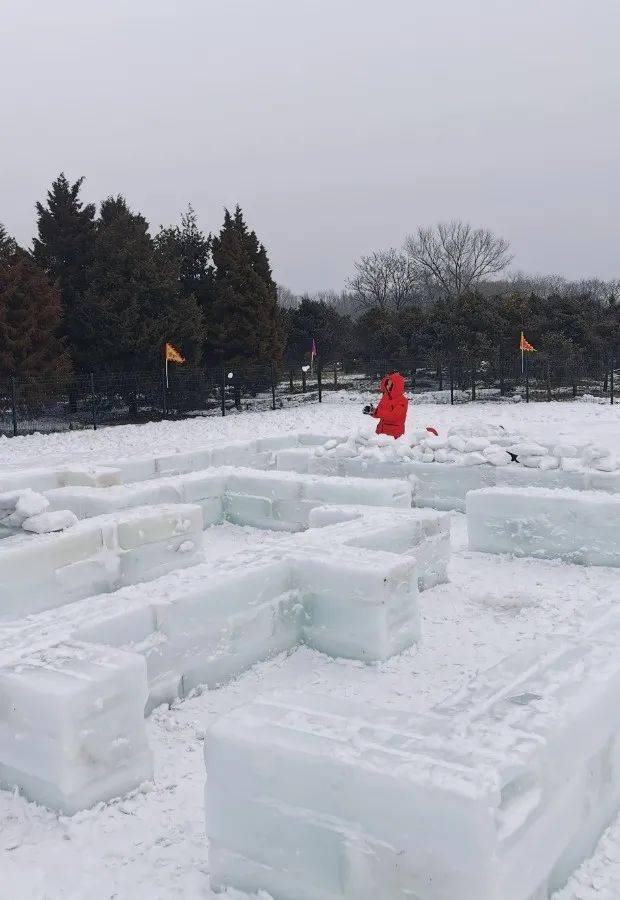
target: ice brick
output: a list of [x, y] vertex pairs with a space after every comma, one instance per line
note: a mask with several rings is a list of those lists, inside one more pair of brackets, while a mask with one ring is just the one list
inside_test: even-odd
[[277, 469], [283, 471], [292, 471], [300, 473], [307, 473], [313, 453], [310, 448], [305, 447], [301, 448], [292, 448], [277, 451], [275, 455], [276, 465]]
[[120, 468], [112, 466], [75, 466], [62, 469], [59, 474], [59, 486], [80, 486], [105, 487], [121, 484], [122, 474]]
[[411, 485], [407, 481], [391, 479], [390, 480], [351, 478], [322, 478], [310, 477], [304, 484], [302, 498], [332, 504], [354, 504], [391, 507], [410, 508], [412, 495]]
[[337, 558], [311, 556], [297, 560], [298, 581], [302, 594], [305, 612], [302, 635], [305, 643], [332, 656], [345, 657], [371, 662], [384, 660], [410, 646], [419, 638], [419, 623], [417, 573], [414, 559], [376, 552], [368, 555], [342, 548]]
[[138, 654], [75, 642], [59, 645], [34, 654], [12, 667], [0, 667], [0, 782], [6, 787], [17, 786], [31, 799], [68, 814], [125, 793], [152, 778], [152, 761], [144, 726], [144, 706], [147, 694], [145, 662]]
[[592, 565], [620, 566], [620, 496], [598, 492], [574, 491], [569, 489], [519, 488], [496, 488], [472, 492], [467, 496], [467, 518], [470, 550], [549, 558], [560, 558], [570, 562]]
[[155, 577], [173, 569], [188, 567], [196, 562], [195, 554], [177, 552], [181, 544], [191, 538], [197, 554], [202, 542], [203, 513], [200, 505], [180, 505], [139, 508], [86, 520], [59, 533], [28, 535], [24, 533], [7, 538], [0, 543], [0, 615], [25, 615], [102, 592], [113, 591], [121, 585]]
[[414, 489], [414, 505], [422, 507], [431, 507], [436, 509], [465, 511], [465, 500], [469, 491], [495, 485], [498, 471], [496, 467], [483, 465], [473, 466], [443, 465], [434, 463], [413, 463], [412, 473], [415, 478]]

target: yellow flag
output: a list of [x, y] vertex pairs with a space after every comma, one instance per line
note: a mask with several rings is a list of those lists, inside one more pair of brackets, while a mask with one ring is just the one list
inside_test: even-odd
[[185, 358], [182, 355], [173, 345], [167, 342], [165, 346], [165, 357], [166, 361], [182, 364], [186, 362]]
[[521, 333], [519, 350], [523, 351], [530, 352], [536, 352], [534, 347], [525, 339], [523, 331]]

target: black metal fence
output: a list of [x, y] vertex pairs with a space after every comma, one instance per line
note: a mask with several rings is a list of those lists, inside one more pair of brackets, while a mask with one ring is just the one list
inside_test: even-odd
[[0, 434], [8, 435], [86, 429], [110, 425], [214, 415], [224, 415], [240, 411], [278, 409], [307, 402], [321, 402], [325, 391], [375, 391], [380, 378], [389, 371], [400, 371], [406, 378], [408, 393], [438, 392], [437, 400], [453, 403], [519, 397], [525, 400], [565, 400], [588, 394], [615, 402], [619, 377], [614, 357], [568, 365], [532, 355], [524, 357], [524, 371], [518, 356], [505, 359], [500, 356], [481, 359], [442, 356], [363, 359], [344, 361], [288, 362], [280, 365], [232, 366], [197, 370], [186, 367], [170, 367], [168, 383], [164, 372], [93, 373], [62, 382], [13, 378], [0, 382]]
[[93, 373], [62, 382], [44, 379], [28, 380], [13, 378], [0, 382], [0, 433], [9, 436], [39, 432], [91, 429], [109, 425], [215, 415], [224, 415], [238, 411], [278, 409], [292, 402], [321, 401], [320, 368], [300, 367], [285, 371], [269, 365], [195, 370], [184, 367], [171, 367], [167, 379], [165, 373], [142, 372], [130, 373]]

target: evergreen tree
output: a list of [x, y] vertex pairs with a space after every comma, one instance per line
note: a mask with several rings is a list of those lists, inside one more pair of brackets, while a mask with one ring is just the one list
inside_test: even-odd
[[187, 213], [181, 217], [181, 226], [161, 228], [155, 239], [155, 245], [158, 253], [167, 258], [178, 267], [179, 295], [185, 298], [194, 297], [203, 311], [206, 309], [212, 284], [212, 270], [210, 265], [211, 245], [211, 235], [205, 236], [198, 225], [195, 213], [190, 203]]
[[17, 245], [15, 241], [7, 232], [4, 226], [0, 222], [0, 270], [7, 265], [9, 261], [17, 249]]
[[362, 354], [370, 359], [379, 360], [392, 360], [405, 350], [406, 342], [406, 336], [403, 332], [401, 319], [389, 311], [378, 307], [373, 307], [362, 314], [357, 323], [357, 336]]
[[61, 318], [61, 299], [58, 289], [25, 251], [16, 248], [10, 257], [6, 257], [0, 271], [0, 372], [3, 377], [14, 376], [30, 380], [43, 378], [66, 379], [71, 373], [71, 362], [63, 340], [58, 334]]
[[33, 242], [33, 251], [35, 260], [51, 278], [59, 283], [62, 305], [62, 333], [67, 338], [69, 350], [75, 360], [84, 356], [84, 316], [80, 314], [82, 298], [89, 285], [88, 279], [94, 249], [95, 231], [95, 204], [83, 204], [79, 197], [84, 177], [71, 184], [62, 172], [53, 183], [47, 197], [46, 204], [36, 203], [38, 236]]
[[344, 354], [352, 352], [354, 343], [351, 336], [351, 323], [348, 317], [343, 316], [333, 307], [322, 301], [313, 300], [304, 296], [297, 308], [284, 311], [283, 320], [287, 328], [287, 337], [286, 346], [288, 359], [296, 365], [308, 362], [313, 338], [316, 342], [318, 352], [323, 361], [339, 361]]
[[248, 231], [241, 211], [238, 206], [233, 217], [226, 209], [223, 227], [218, 236], [213, 238], [212, 249], [214, 272], [212, 299], [209, 310], [208, 329], [208, 347], [211, 358], [220, 360], [263, 363], [281, 358], [282, 350], [281, 328], [278, 314], [276, 285], [273, 280], [266, 251], [253, 232]]
[[98, 220], [93, 260], [89, 273], [89, 285], [80, 313], [82, 330], [85, 337], [85, 355], [79, 359], [81, 367], [92, 366], [122, 371], [135, 371], [160, 365], [165, 341], [177, 342], [189, 362], [198, 362], [204, 334], [202, 317], [194, 297], [179, 298], [179, 269], [176, 261], [166, 254], [157, 251], [144, 216], [131, 212], [123, 196], [109, 198], [103, 202]]

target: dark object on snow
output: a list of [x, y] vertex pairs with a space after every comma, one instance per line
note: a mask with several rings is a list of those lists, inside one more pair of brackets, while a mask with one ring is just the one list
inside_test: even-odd
[[364, 415], [368, 415], [372, 414], [374, 408], [370, 405], [365, 405], [363, 409], [363, 413]]
[[509, 453], [512, 462], [518, 462], [518, 458], [517, 454], [511, 453], [510, 451], [506, 451]]

